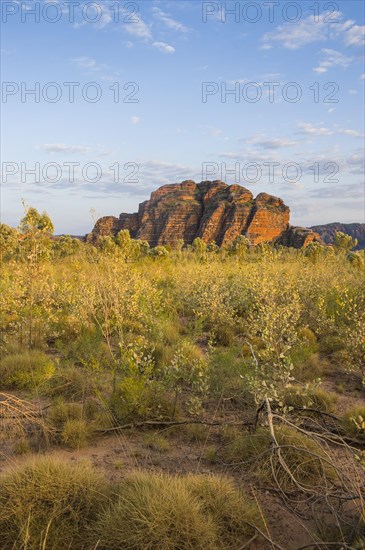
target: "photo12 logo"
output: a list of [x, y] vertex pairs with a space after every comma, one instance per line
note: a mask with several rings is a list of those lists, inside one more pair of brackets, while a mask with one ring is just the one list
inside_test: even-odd
[[217, 163], [215, 162], [203, 162], [201, 171], [202, 175], [202, 181], [212, 180], [231, 181], [236, 184], [255, 184], [263, 180], [267, 183], [273, 184], [278, 182], [278, 178], [286, 184], [296, 184], [305, 176], [312, 176], [314, 183], [320, 183], [322, 177], [323, 183], [337, 183], [340, 181], [335, 177], [339, 172], [339, 165], [335, 162], [330, 161], [321, 163], [315, 162], [309, 166], [303, 166], [295, 162], [282, 163], [273, 161], [269, 162], [267, 161], [262, 163], [252, 162], [236, 162], [227, 166], [226, 162]]
[[38, 183], [53, 184], [61, 182], [66, 182], [72, 184], [78, 182], [97, 183], [105, 179], [114, 183], [137, 184], [140, 180], [136, 177], [139, 172], [140, 167], [138, 163], [129, 161], [124, 163], [115, 162], [106, 169], [96, 162], [90, 162], [83, 164], [73, 161], [61, 163], [51, 162], [43, 164], [36, 162], [31, 165], [24, 162], [19, 163], [15, 162], [3, 162], [1, 166], [1, 183], [5, 184], [10, 183], [16, 178], [22, 183], [26, 184], [31, 183]]
[[298, 2], [266, 1], [262, 2], [246, 0], [228, 2], [202, 1], [202, 22], [206, 23], [214, 21], [220, 21], [221, 23], [250, 24], [254, 24], [262, 21], [270, 23], [274, 23], [278, 20], [290, 23], [296, 23], [307, 15], [302, 12], [309, 10], [313, 15], [313, 22], [334, 23], [339, 23], [341, 13], [337, 2], [315, 2], [309, 5], [307, 9], [303, 10], [303, 6]]
[[116, 1], [112, 2], [100, 1], [82, 2], [70, 0], [64, 1], [39, 1], [27, 0], [15, 2], [11, 0], [3, 0], [1, 3], [1, 19], [3, 24], [16, 19], [22, 23], [38, 23], [43, 22], [53, 24], [63, 21], [73, 24], [81, 24], [85, 23], [97, 25], [104, 25], [110, 22], [128, 24], [139, 23], [139, 4], [135, 2], [120, 2]]
[[337, 96], [340, 89], [336, 82], [327, 82], [321, 84], [317, 82], [305, 87], [298, 83], [293, 81], [284, 83], [278, 82], [242, 82], [238, 81], [222, 82], [208, 81], [210, 82], [202, 82], [201, 93], [202, 104], [210, 101], [214, 101], [222, 103], [256, 103], [263, 101], [270, 103], [281, 101], [289, 103], [297, 103], [307, 96], [315, 103], [335, 104], [340, 102]]
[[139, 85], [135, 82], [127, 82], [123, 83], [115, 82], [112, 85], [105, 88], [96, 82], [81, 83], [76, 81], [62, 82], [63, 83], [51, 82], [44, 83], [36, 82], [20, 82], [8, 81], [1, 84], [1, 103], [7, 103], [14, 100], [23, 103], [39, 103], [43, 102], [48, 103], [58, 103], [62, 101], [66, 103], [74, 103], [77, 101], [84, 101], [88, 103], [97, 103], [108, 96], [115, 103], [139, 103], [139, 99], [138, 95], [140, 90]]

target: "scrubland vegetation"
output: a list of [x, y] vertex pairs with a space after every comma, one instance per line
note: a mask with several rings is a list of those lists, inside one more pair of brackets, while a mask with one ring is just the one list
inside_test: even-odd
[[[241, 236], [227, 249], [197, 240], [190, 246], [148, 248], [148, 243], [131, 240], [127, 231], [89, 244], [69, 237], [51, 238], [53, 228], [48, 216], [29, 208], [17, 231], [0, 225], [1, 265], [0, 472], [0, 549], [121, 549], [140, 550], [352, 548], [365, 548], [365, 289], [364, 252], [352, 252], [354, 241], [339, 233], [332, 248], [313, 243], [302, 251], [264, 245], [253, 247]], [[120, 458], [111, 468], [80, 455], [109, 437], [121, 448]], [[172, 464], [181, 458], [190, 451], [197, 456], [181, 471]], [[297, 537], [290, 536], [286, 530], [295, 517]], [[60, 456], [65, 450], [76, 460], [70, 461]], [[138, 449], [130, 443], [140, 437]]]

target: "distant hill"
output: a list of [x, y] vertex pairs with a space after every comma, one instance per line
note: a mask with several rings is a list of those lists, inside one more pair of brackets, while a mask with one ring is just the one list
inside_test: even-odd
[[323, 241], [327, 244], [333, 243], [336, 232], [342, 232], [349, 235], [354, 238], [358, 239], [358, 244], [357, 249], [365, 249], [365, 223], [358, 223], [344, 224], [336, 222], [323, 225], [319, 225], [313, 226], [310, 229], [320, 235]]

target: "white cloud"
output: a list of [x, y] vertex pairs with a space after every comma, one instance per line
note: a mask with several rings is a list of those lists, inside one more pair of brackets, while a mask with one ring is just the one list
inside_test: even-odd
[[274, 151], [283, 148], [290, 147], [294, 147], [298, 145], [298, 141], [286, 138], [273, 138], [267, 137], [267, 135], [263, 133], [257, 133], [249, 137], [245, 138], [238, 139], [241, 141], [250, 146], [259, 147], [266, 150], [270, 150]]
[[44, 151], [48, 153], [56, 153], [77, 154], [84, 154], [90, 151], [89, 147], [78, 145], [67, 145], [63, 143], [58, 143], [54, 144], [42, 144], [36, 148]]
[[313, 71], [319, 74], [323, 74], [323, 73], [327, 72], [327, 69], [321, 66], [319, 66], [314, 68], [313, 67]]
[[328, 13], [324, 12], [318, 16], [312, 15], [302, 19], [295, 23], [286, 22], [272, 31], [264, 34], [261, 40], [266, 45], [272, 46], [272, 42], [276, 42], [286, 48], [294, 50], [311, 43], [332, 39], [337, 37], [341, 37], [346, 46], [362, 46], [364, 39], [364, 27], [355, 24], [354, 20], [348, 20], [341, 23], [344, 15], [340, 12], [336, 13], [337, 22]]
[[291, 140], [284, 138], [275, 138], [273, 139], [265, 140], [257, 142], [257, 146], [258, 145], [265, 149], [276, 149], [295, 146], [299, 143], [297, 141]]
[[168, 53], [170, 54], [175, 52], [175, 48], [171, 45], [167, 44], [169, 43], [159, 41], [155, 41], [152, 45], [159, 50], [164, 53]]
[[128, 23], [126, 23], [123, 27], [130, 35], [145, 39], [150, 39], [152, 38], [152, 34], [150, 29], [148, 25], [142, 20], [140, 16], [139, 17], [138, 21], [132, 21]]
[[[171, 54], [176, 51], [174, 46], [164, 41], [156, 40], [155, 33], [152, 32], [152, 23], [146, 24], [139, 15], [138, 20], [132, 21], [124, 25], [123, 27], [131, 36], [142, 39], [163, 53]], [[152, 10], [155, 17], [173, 30], [183, 32], [188, 32], [188, 29], [182, 24], [175, 20], [168, 14], [155, 6]], [[132, 48], [134, 43], [129, 41], [126, 44], [127, 48]]]
[[342, 67], [343, 68], [347, 68], [350, 64], [353, 58], [343, 55], [341, 52], [331, 49], [326, 48], [321, 50], [322, 58], [323, 58], [320, 62], [318, 67], [314, 68], [313, 71], [319, 74], [327, 72], [329, 68], [336, 66]]
[[300, 129], [299, 133], [315, 136], [332, 135], [333, 135], [333, 131], [325, 127], [320, 127], [312, 125], [314, 124], [304, 122], [300, 122], [298, 125], [299, 129]]
[[[84, 19], [82, 22], [78, 22], [74, 23], [73, 28], [78, 29], [88, 24], [95, 29], [102, 29], [111, 23], [113, 19], [110, 12], [109, 7], [102, 3], [90, 3], [88, 8], [91, 13], [87, 15], [90, 19], [90, 22]], [[69, 13], [69, 8], [64, 2], [65, 6], [62, 10], [63, 13]], [[80, 8], [74, 12], [80, 15], [82, 9]], [[58, 0], [48, 0], [54, 3], [58, 3]]]
[[342, 129], [338, 131], [339, 134], [348, 135], [346, 136], [362, 138], [365, 136], [359, 132], [355, 130], [349, 129]]
[[329, 128], [321, 126], [316, 126], [310, 123], [300, 122], [298, 125], [299, 129], [299, 133], [304, 134], [310, 136], [328, 136], [336, 134], [341, 135], [352, 137], [363, 137], [363, 134], [362, 134], [356, 130], [350, 129], [337, 128], [333, 130]]
[[222, 131], [220, 128], [212, 126], [198, 126], [198, 128], [202, 135], [216, 138], [222, 135]]
[[218, 137], [220, 136], [222, 132], [221, 130], [217, 128], [213, 128], [209, 133], [210, 136], [213, 137]]
[[98, 80], [111, 81], [116, 81], [120, 77], [120, 73], [117, 71], [113, 71], [109, 65], [98, 63], [95, 59], [85, 56], [72, 59], [72, 63], [84, 70], [83, 74], [91, 75], [95, 78], [97, 75]]
[[134, 125], [135, 125], [139, 124], [140, 120], [140, 117], [136, 116], [132, 116], [130, 119], [131, 123]]
[[102, 29], [108, 25], [112, 20], [112, 18], [110, 14], [108, 13], [103, 13], [99, 22], [96, 23], [96, 27], [100, 29]]
[[93, 69], [97, 68], [97, 63], [94, 59], [84, 56], [82, 57], [74, 58], [72, 59], [73, 63], [74, 63], [80, 67], [89, 69]]
[[365, 167], [365, 163], [364, 152], [362, 148], [355, 151], [351, 154], [345, 158], [345, 162], [348, 169], [351, 173], [360, 175], [364, 174]]
[[163, 23], [169, 28], [175, 31], [185, 33], [189, 32], [189, 29], [183, 24], [176, 20], [171, 17], [171, 15], [164, 12], [159, 8], [155, 6], [152, 10], [155, 17], [157, 19]]
[[[364, 194], [363, 186], [360, 184], [351, 184], [347, 185], [340, 185], [324, 187], [318, 189], [314, 189], [310, 190], [310, 196], [316, 198], [338, 198], [340, 197], [363, 198]], [[344, 206], [343, 201], [340, 206]]]
[[323, 15], [317, 22], [314, 18], [314, 14], [294, 24], [292, 23], [284, 23], [283, 25], [279, 25], [275, 30], [265, 34], [262, 38], [264, 43], [277, 42], [286, 48], [291, 49], [297, 49], [304, 45], [317, 41], [325, 39], [328, 31], [328, 24], [324, 22]]
[[345, 44], [348, 46], [363, 46], [364, 44], [365, 32], [365, 26], [353, 25], [347, 32], [344, 38]]

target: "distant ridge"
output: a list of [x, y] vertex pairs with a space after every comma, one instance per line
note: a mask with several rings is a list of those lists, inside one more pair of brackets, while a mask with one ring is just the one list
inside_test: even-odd
[[330, 224], [312, 226], [310, 229], [319, 234], [324, 243], [329, 244], [333, 243], [336, 232], [342, 232], [351, 236], [352, 237], [357, 239], [358, 241], [357, 249], [365, 249], [365, 223], [357, 223], [343, 224], [338, 222], [328, 223]]

